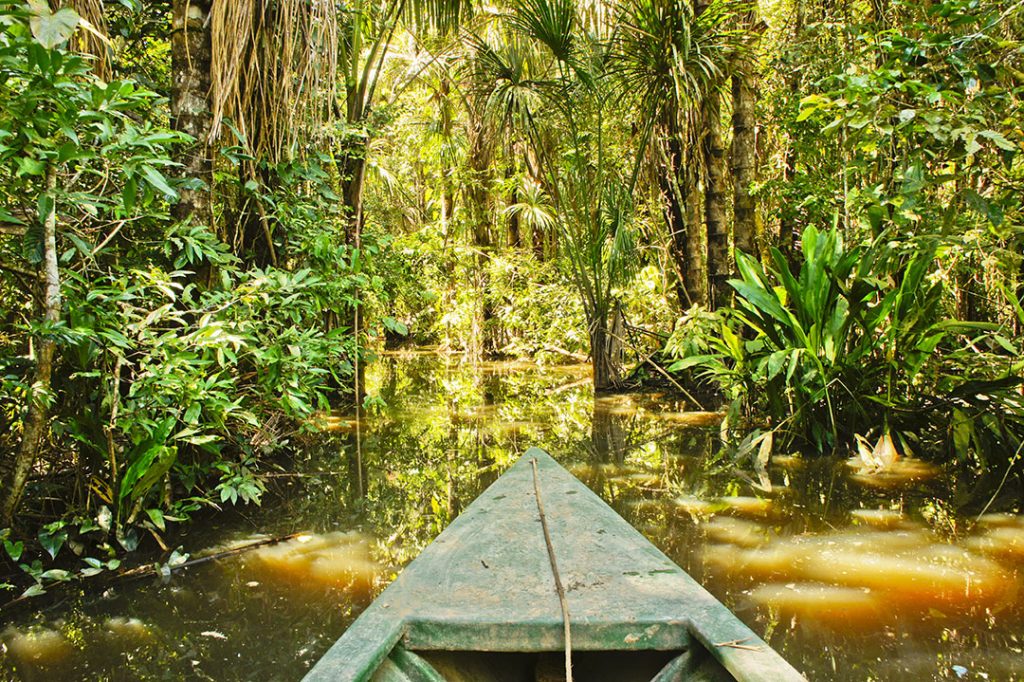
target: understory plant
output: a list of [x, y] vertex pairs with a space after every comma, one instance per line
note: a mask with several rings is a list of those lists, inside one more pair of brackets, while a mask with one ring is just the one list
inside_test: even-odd
[[736, 293], [734, 305], [713, 315], [697, 311], [681, 325], [668, 344], [668, 352], [677, 358], [673, 371], [689, 369], [717, 384], [730, 401], [732, 414], [774, 431], [777, 446], [795, 445], [823, 453], [853, 445], [855, 434], [891, 432], [906, 453], [917, 442], [930, 452], [945, 450], [963, 457], [1016, 448], [1024, 434], [1024, 412], [1019, 394], [1020, 350], [993, 324], [957, 321], [948, 315], [946, 287], [935, 263], [940, 241], [923, 237], [908, 247], [883, 235], [864, 245], [846, 247], [838, 230], [819, 231], [811, 226], [802, 234], [802, 260], [795, 268], [777, 248], [765, 266], [746, 254], [736, 253], [740, 278], [729, 281]]
[[366, 263], [376, 247], [369, 239], [361, 251], [342, 242], [343, 216], [323, 201], [325, 174], [297, 164], [269, 168], [267, 186], [246, 185], [244, 201], [259, 191], [280, 258], [276, 264], [254, 264], [251, 250], [233, 251], [213, 226], [171, 220], [169, 205], [197, 181], [179, 179], [174, 154], [189, 137], [165, 128], [166, 100], [129, 79], [105, 81], [93, 72], [91, 61], [68, 47], [80, 20], [70, 8], [52, 12], [45, 3], [0, 7], [0, 298], [0, 495], [4, 502], [0, 530], [0, 557], [31, 597], [53, 583], [116, 569], [122, 556], [143, 544], [169, 551], [174, 527], [198, 509], [259, 502], [270, 457], [288, 445], [312, 415], [350, 387], [356, 348], [349, 318], [339, 315], [375, 286]]

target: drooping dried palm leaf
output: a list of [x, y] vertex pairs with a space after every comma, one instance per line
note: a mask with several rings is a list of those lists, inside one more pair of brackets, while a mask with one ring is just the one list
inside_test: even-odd
[[50, 6], [55, 10], [62, 6], [68, 6], [76, 12], [80, 19], [80, 26], [71, 39], [71, 47], [76, 51], [91, 55], [95, 59], [93, 69], [96, 75], [105, 80], [109, 80], [111, 75], [109, 57], [109, 41], [107, 37], [107, 26], [104, 14], [104, 5], [103, 0], [69, 0], [62, 2], [58, 0], [51, 0]]
[[303, 155], [300, 140], [308, 140], [333, 117], [338, 51], [338, 19], [334, 3], [329, 0], [233, 0], [213, 3], [211, 19], [212, 62], [211, 77], [212, 141], [221, 135], [225, 119], [230, 119], [247, 141], [254, 156], [274, 161]]

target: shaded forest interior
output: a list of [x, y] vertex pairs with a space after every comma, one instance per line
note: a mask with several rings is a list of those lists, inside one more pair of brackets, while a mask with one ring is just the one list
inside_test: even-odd
[[260, 501], [270, 463], [299, 446], [322, 412], [347, 403], [371, 410], [379, 397], [365, 394], [361, 375], [380, 352], [401, 346], [426, 346], [472, 358], [529, 358], [540, 363], [590, 362], [595, 391], [616, 392], [654, 383], [685, 396], [692, 409], [726, 413], [719, 448], [741, 466], [757, 469], [771, 453], [859, 453], [874, 468], [911, 455], [1006, 473], [1019, 486], [1024, 430], [1020, 337], [1024, 322], [1024, 161], [1024, 5], [1003, 0], [860, 1], [504, 0], [496, 3], [402, 0], [226, 0], [6, 2], [0, 7], [0, 527], [14, 595], [43, 593], [49, 584], [117, 569], [124, 554], [141, 546], [169, 551], [165, 537], [199, 511]]

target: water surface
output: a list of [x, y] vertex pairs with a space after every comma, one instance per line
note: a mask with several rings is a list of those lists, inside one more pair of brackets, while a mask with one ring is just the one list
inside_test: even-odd
[[[166, 578], [117, 583], [52, 600], [35, 612], [16, 613], [1, 634], [0, 678], [32, 680], [210, 679], [298, 680], [400, 569], [529, 446], [544, 447], [814, 680], [1019, 679], [1024, 676], [1021, 630], [1024, 608], [1019, 588], [1024, 557], [1024, 523], [1017, 514], [1020, 491], [997, 487], [1002, 471], [991, 480], [918, 462], [882, 476], [852, 469], [841, 459], [776, 457], [763, 477], [715, 458], [718, 416], [691, 412], [683, 402], [664, 395], [593, 396], [585, 366], [542, 367], [527, 363], [466, 363], [457, 358], [409, 354], [388, 356], [370, 370], [368, 388], [388, 405], [367, 415], [328, 415], [318, 421], [327, 431], [303, 441], [301, 458], [273, 474], [265, 505], [197, 524], [183, 541], [192, 555], [268, 537], [302, 533], [286, 543], [195, 566]], [[990, 514], [978, 520], [977, 514], [991, 499]]]

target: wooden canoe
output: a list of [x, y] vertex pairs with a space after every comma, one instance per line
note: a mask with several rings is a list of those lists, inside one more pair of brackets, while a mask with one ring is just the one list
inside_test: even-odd
[[422, 552], [350, 627], [305, 677], [306, 682], [365, 681], [379, 682], [426, 681], [547, 680], [564, 679], [564, 621], [537, 504], [536, 480], [569, 612], [573, 679], [579, 681], [761, 680], [783, 682], [805, 679], [731, 612], [545, 452], [534, 447], [515, 463]]

